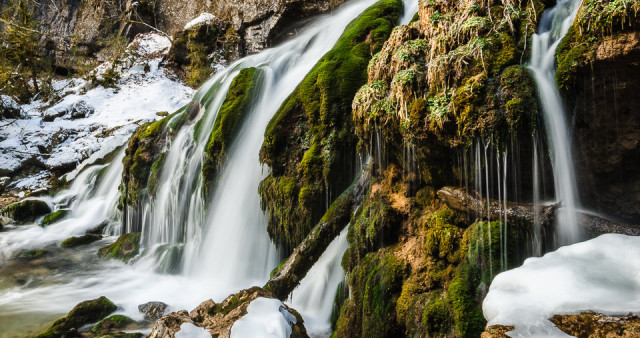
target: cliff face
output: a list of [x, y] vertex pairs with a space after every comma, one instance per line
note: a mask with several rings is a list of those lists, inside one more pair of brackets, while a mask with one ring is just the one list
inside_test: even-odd
[[640, 168], [637, 164], [640, 153], [640, 83], [640, 25], [638, 18], [640, 6], [637, 2], [617, 0], [613, 1], [585, 1], [573, 27], [557, 52], [558, 70], [557, 80], [565, 95], [567, 105], [573, 109], [575, 158], [582, 202], [586, 207], [627, 222], [640, 223]]
[[188, 1], [170, 0], [144, 0], [140, 1], [124, 0], [99, 1], [95, 0], [82, 1], [78, 0], [55, 0], [35, 4], [36, 18], [44, 34], [42, 42], [48, 51], [55, 56], [58, 66], [73, 66], [70, 62], [70, 56], [77, 53], [92, 56], [101, 48], [101, 42], [117, 35], [123, 34], [132, 37], [138, 33], [157, 29], [170, 35], [174, 35], [184, 30], [186, 24], [204, 12], [211, 13], [229, 24], [237, 34], [240, 41], [239, 57], [256, 52], [283, 38], [279, 35], [296, 23], [307, 17], [328, 11], [345, 2], [341, 0], [310, 1], [306, 0], [261, 0], [239, 1], [192, 0]]

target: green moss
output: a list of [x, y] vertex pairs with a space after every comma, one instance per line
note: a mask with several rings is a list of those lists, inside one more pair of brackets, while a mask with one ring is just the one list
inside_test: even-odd
[[469, 264], [464, 264], [459, 267], [453, 280], [447, 289], [447, 299], [451, 306], [456, 329], [460, 337], [479, 337], [483, 331], [486, 324], [480, 304], [477, 299], [476, 294], [476, 290], [480, 282], [479, 273], [476, 268]]
[[95, 322], [100, 320], [116, 310], [116, 305], [104, 296], [97, 299], [82, 302], [77, 305], [64, 317], [57, 320], [44, 332], [36, 336], [39, 338], [55, 338], [65, 336], [73, 329], [78, 329], [87, 324]]
[[610, 35], [637, 25], [637, 16], [640, 11], [640, 3], [636, 0], [585, 0], [582, 4], [581, 9], [577, 17], [576, 22], [581, 28], [582, 34], [595, 36]]
[[500, 80], [500, 89], [503, 94], [503, 100], [506, 113], [505, 118], [510, 130], [532, 135], [536, 131], [538, 110], [539, 110], [536, 86], [530, 70], [522, 66], [512, 66], [505, 69], [501, 75]]
[[150, 195], [154, 196], [156, 192], [158, 185], [158, 181], [160, 178], [160, 171], [165, 163], [166, 157], [166, 153], [161, 153], [158, 159], [154, 161], [151, 167], [151, 171], [147, 183], [147, 190]]
[[[161, 168], [161, 161], [157, 163], [160, 157], [160, 152], [164, 143], [164, 138], [167, 132], [167, 123], [175, 118], [182, 120], [186, 117], [182, 109], [173, 114], [168, 116], [157, 122], [142, 124], [132, 136], [129, 141], [123, 161], [123, 175], [120, 189], [122, 193], [120, 199], [119, 207], [130, 206], [137, 206], [139, 201], [147, 192], [146, 188], [150, 186], [154, 190], [156, 189], [158, 169]], [[152, 171], [153, 164], [157, 162], [154, 179], [150, 182], [149, 181]]]
[[341, 315], [338, 321], [335, 336], [339, 337], [354, 336], [372, 336], [377, 337], [398, 335], [400, 331], [395, 322], [395, 305], [406, 271], [405, 263], [393, 254], [383, 254], [371, 253], [363, 258], [360, 265], [355, 268], [349, 276], [350, 286], [352, 296], [343, 307]]
[[64, 248], [71, 248], [76, 247], [82, 245], [90, 244], [91, 243], [102, 239], [102, 235], [90, 234], [84, 234], [86, 235], [75, 237], [77, 236], [71, 237], [66, 239], [60, 243], [60, 246]]
[[8, 217], [16, 221], [21, 223], [26, 222], [33, 221], [36, 217], [47, 214], [51, 212], [50, 208], [46, 202], [39, 200], [31, 199], [27, 199], [22, 201], [13, 203], [6, 206], [0, 211], [0, 215]]
[[49, 250], [40, 249], [38, 250], [29, 250], [23, 251], [17, 254], [16, 257], [20, 258], [24, 258], [33, 259], [41, 257], [47, 254]]
[[91, 332], [97, 334], [102, 335], [110, 333], [115, 329], [122, 329], [126, 327], [126, 326], [135, 322], [134, 320], [126, 316], [122, 315], [113, 315], [102, 320], [92, 327]]
[[[256, 95], [255, 91], [260, 84], [261, 78], [260, 72], [255, 68], [245, 68], [236, 76], [231, 84], [226, 97], [219, 111], [205, 149], [205, 156], [202, 171], [205, 183], [206, 191], [210, 191], [219, 169], [225, 162], [234, 137], [238, 132], [250, 109], [253, 99]], [[194, 133], [199, 134], [199, 130], [194, 130]]]
[[[271, 167], [271, 175], [260, 184], [259, 190], [263, 207], [269, 214], [269, 232], [275, 241], [288, 247], [295, 247], [324, 213], [326, 207], [337, 195], [328, 193], [341, 191], [351, 183], [352, 177], [344, 174], [351, 171], [351, 159], [355, 158], [355, 141], [350, 115], [351, 103], [356, 92], [367, 80], [366, 70], [371, 57], [378, 52], [389, 35], [402, 10], [402, 2], [395, 0], [383, 0], [370, 7], [347, 27], [331, 51], [325, 54], [282, 105], [268, 125], [265, 134], [265, 140], [260, 152], [260, 161]], [[289, 188], [289, 182], [293, 181], [297, 188]], [[276, 194], [284, 191], [291, 194]]]
[[100, 257], [111, 258], [122, 260], [126, 262], [137, 255], [139, 251], [139, 247], [141, 234], [139, 233], [128, 233], [119, 237], [115, 242], [108, 246], [99, 249], [98, 254]]
[[45, 227], [52, 224], [57, 222], [63, 219], [69, 214], [69, 210], [57, 210], [57, 211], [47, 214], [39, 224], [41, 227]]
[[450, 304], [439, 294], [434, 294], [429, 300], [424, 309], [422, 319], [422, 324], [430, 335], [444, 335], [448, 333], [453, 323], [453, 316]]

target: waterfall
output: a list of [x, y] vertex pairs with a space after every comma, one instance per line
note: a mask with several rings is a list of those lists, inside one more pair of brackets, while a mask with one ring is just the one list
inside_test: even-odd
[[290, 301], [287, 304], [298, 311], [303, 317], [307, 331], [311, 336], [330, 336], [331, 332], [330, 318], [333, 308], [334, 298], [340, 284], [344, 279], [344, 271], [341, 265], [342, 258], [348, 247], [347, 237], [348, 229], [348, 225], [340, 234], [327, 248], [302, 280], [296, 289], [292, 292]]
[[67, 216], [62, 220], [46, 227], [41, 227], [35, 224], [21, 226], [20, 231], [13, 231], [5, 232], [0, 235], [0, 262], [9, 258], [21, 250], [38, 249], [73, 236], [82, 235], [93, 228], [103, 225], [107, 228], [106, 231], [117, 235], [118, 214], [117, 205], [119, 194], [118, 188], [123, 170], [122, 161], [125, 149], [121, 149], [109, 165], [100, 165], [92, 166], [80, 174], [69, 187], [53, 197], [46, 197], [40, 198], [49, 204], [53, 211], [64, 210], [68, 212]]
[[[343, 32], [346, 26], [376, 0], [359, 0], [350, 2], [330, 15], [320, 17], [291, 40], [279, 46], [239, 60], [205, 83], [196, 94], [191, 106], [195, 111], [183, 109], [167, 123], [168, 129], [182, 114], [197, 113], [195, 119], [170, 132], [165, 147], [165, 160], [161, 167], [155, 196], [143, 199], [136, 210], [125, 210], [122, 216], [126, 221], [124, 231], [142, 231], [141, 255], [128, 264], [98, 259], [94, 251], [115, 238], [111, 237], [91, 245], [74, 249], [71, 253], [83, 263], [68, 266], [66, 271], [48, 277], [46, 283], [0, 289], [0, 327], [10, 319], [42, 318], [43, 323], [55, 315], [62, 315], [80, 301], [106, 296], [119, 305], [118, 312], [136, 319], [143, 319], [136, 306], [149, 301], [163, 301], [170, 305], [169, 311], [193, 308], [206, 299], [222, 300], [231, 293], [255, 285], [263, 285], [280, 258], [266, 231], [266, 219], [260, 208], [257, 186], [267, 173], [258, 163], [258, 156], [267, 124], [284, 101], [323, 55], [331, 49]], [[108, 167], [96, 166], [85, 169], [78, 177], [68, 193], [63, 193], [51, 199], [52, 204], [68, 201], [71, 211], [70, 221], [76, 214], [93, 220], [81, 226], [76, 223], [64, 221], [43, 229], [34, 224], [0, 234], [1, 247], [25, 245], [17, 244], [22, 237], [34, 248], [42, 248], [38, 243], [52, 245], [69, 236], [82, 234], [107, 219], [116, 219], [121, 215], [116, 207], [124, 154], [122, 151]], [[241, 70], [248, 67], [256, 67], [261, 77], [245, 120], [229, 149], [226, 164], [219, 171], [219, 178], [210, 196], [205, 196], [201, 173], [206, 143], [232, 81]], [[332, 303], [335, 290], [332, 282], [325, 287]], [[118, 236], [120, 228], [109, 226], [107, 233]], [[331, 272], [331, 281], [342, 274]], [[322, 309], [316, 311], [326, 313], [324, 303], [320, 302]], [[314, 309], [306, 308], [307, 313], [313, 314]], [[95, 185], [97, 193], [89, 193]], [[199, 132], [195, 132], [196, 120], [198, 124]], [[341, 247], [347, 241], [342, 237]]]
[[577, 193], [575, 174], [572, 159], [570, 131], [570, 127], [567, 122], [562, 100], [555, 81], [555, 50], [571, 26], [581, 1], [575, 0], [559, 0], [555, 7], [545, 11], [541, 20], [538, 33], [533, 36], [532, 55], [529, 68], [533, 71], [542, 105], [543, 118], [547, 137], [550, 148], [554, 178], [556, 201], [560, 203], [557, 215], [557, 244], [562, 245], [574, 243], [582, 239], [582, 231], [578, 224], [576, 210], [579, 203]]

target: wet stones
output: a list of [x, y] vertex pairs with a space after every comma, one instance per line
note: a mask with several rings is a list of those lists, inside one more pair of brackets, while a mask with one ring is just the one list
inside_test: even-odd
[[156, 301], [152, 301], [139, 305], [138, 308], [139, 311], [144, 314], [146, 319], [153, 321], [157, 320], [163, 316], [168, 306], [166, 303]]

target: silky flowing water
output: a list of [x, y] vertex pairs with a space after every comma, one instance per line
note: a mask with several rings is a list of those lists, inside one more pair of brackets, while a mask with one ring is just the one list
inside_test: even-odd
[[[208, 298], [220, 301], [233, 292], [255, 285], [263, 285], [281, 257], [267, 235], [265, 216], [260, 208], [257, 186], [267, 173], [257, 160], [266, 125], [282, 103], [323, 55], [331, 49], [348, 24], [376, 0], [352, 1], [332, 14], [317, 19], [293, 39], [279, 46], [242, 59], [211, 79], [201, 87], [194, 99], [199, 108], [198, 117], [200, 133], [194, 133], [195, 123], [189, 123], [179, 129], [173, 138], [167, 141], [165, 161], [160, 171], [159, 184], [155, 198], [144, 200], [138, 209], [119, 212], [117, 206], [122, 165], [123, 151], [108, 165], [94, 166], [83, 171], [68, 189], [46, 200], [55, 209], [69, 209], [71, 213], [67, 219], [46, 228], [31, 224], [0, 233], [0, 251], [3, 268], [17, 268], [10, 257], [24, 250], [46, 248], [50, 253], [20, 266], [24, 270], [0, 279], [0, 337], [22, 336], [36, 333], [81, 301], [106, 296], [119, 305], [118, 311], [135, 319], [143, 319], [136, 306], [149, 301], [161, 301], [170, 305], [169, 310], [191, 309]], [[210, 196], [204, 196], [201, 170], [206, 142], [233, 79], [243, 68], [256, 67], [260, 75], [259, 86], [247, 118], [233, 144], [215, 189]], [[127, 264], [118, 261], [98, 259], [95, 253], [98, 248], [111, 242], [123, 231], [142, 231], [141, 255]], [[70, 236], [79, 235], [104, 223], [108, 234], [113, 235], [91, 245], [63, 251], [56, 246], [58, 242]], [[345, 249], [346, 240], [342, 234], [340, 245], [330, 260], [333, 264], [326, 285], [312, 287], [326, 290], [322, 298], [335, 291], [334, 280], [343, 278], [343, 270], [336, 268], [337, 255]], [[415, 13], [417, 2], [407, 0], [402, 22], [407, 23]], [[42, 271], [35, 280], [20, 280], [19, 275], [34, 275], [33, 271]], [[59, 264], [59, 256], [69, 256], [65, 264]], [[324, 322], [330, 313], [317, 314]], [[310, 313], [318, 313], [318, 309], [304, 308]], [[119, 226], [123, 217], [124, 229]]]

